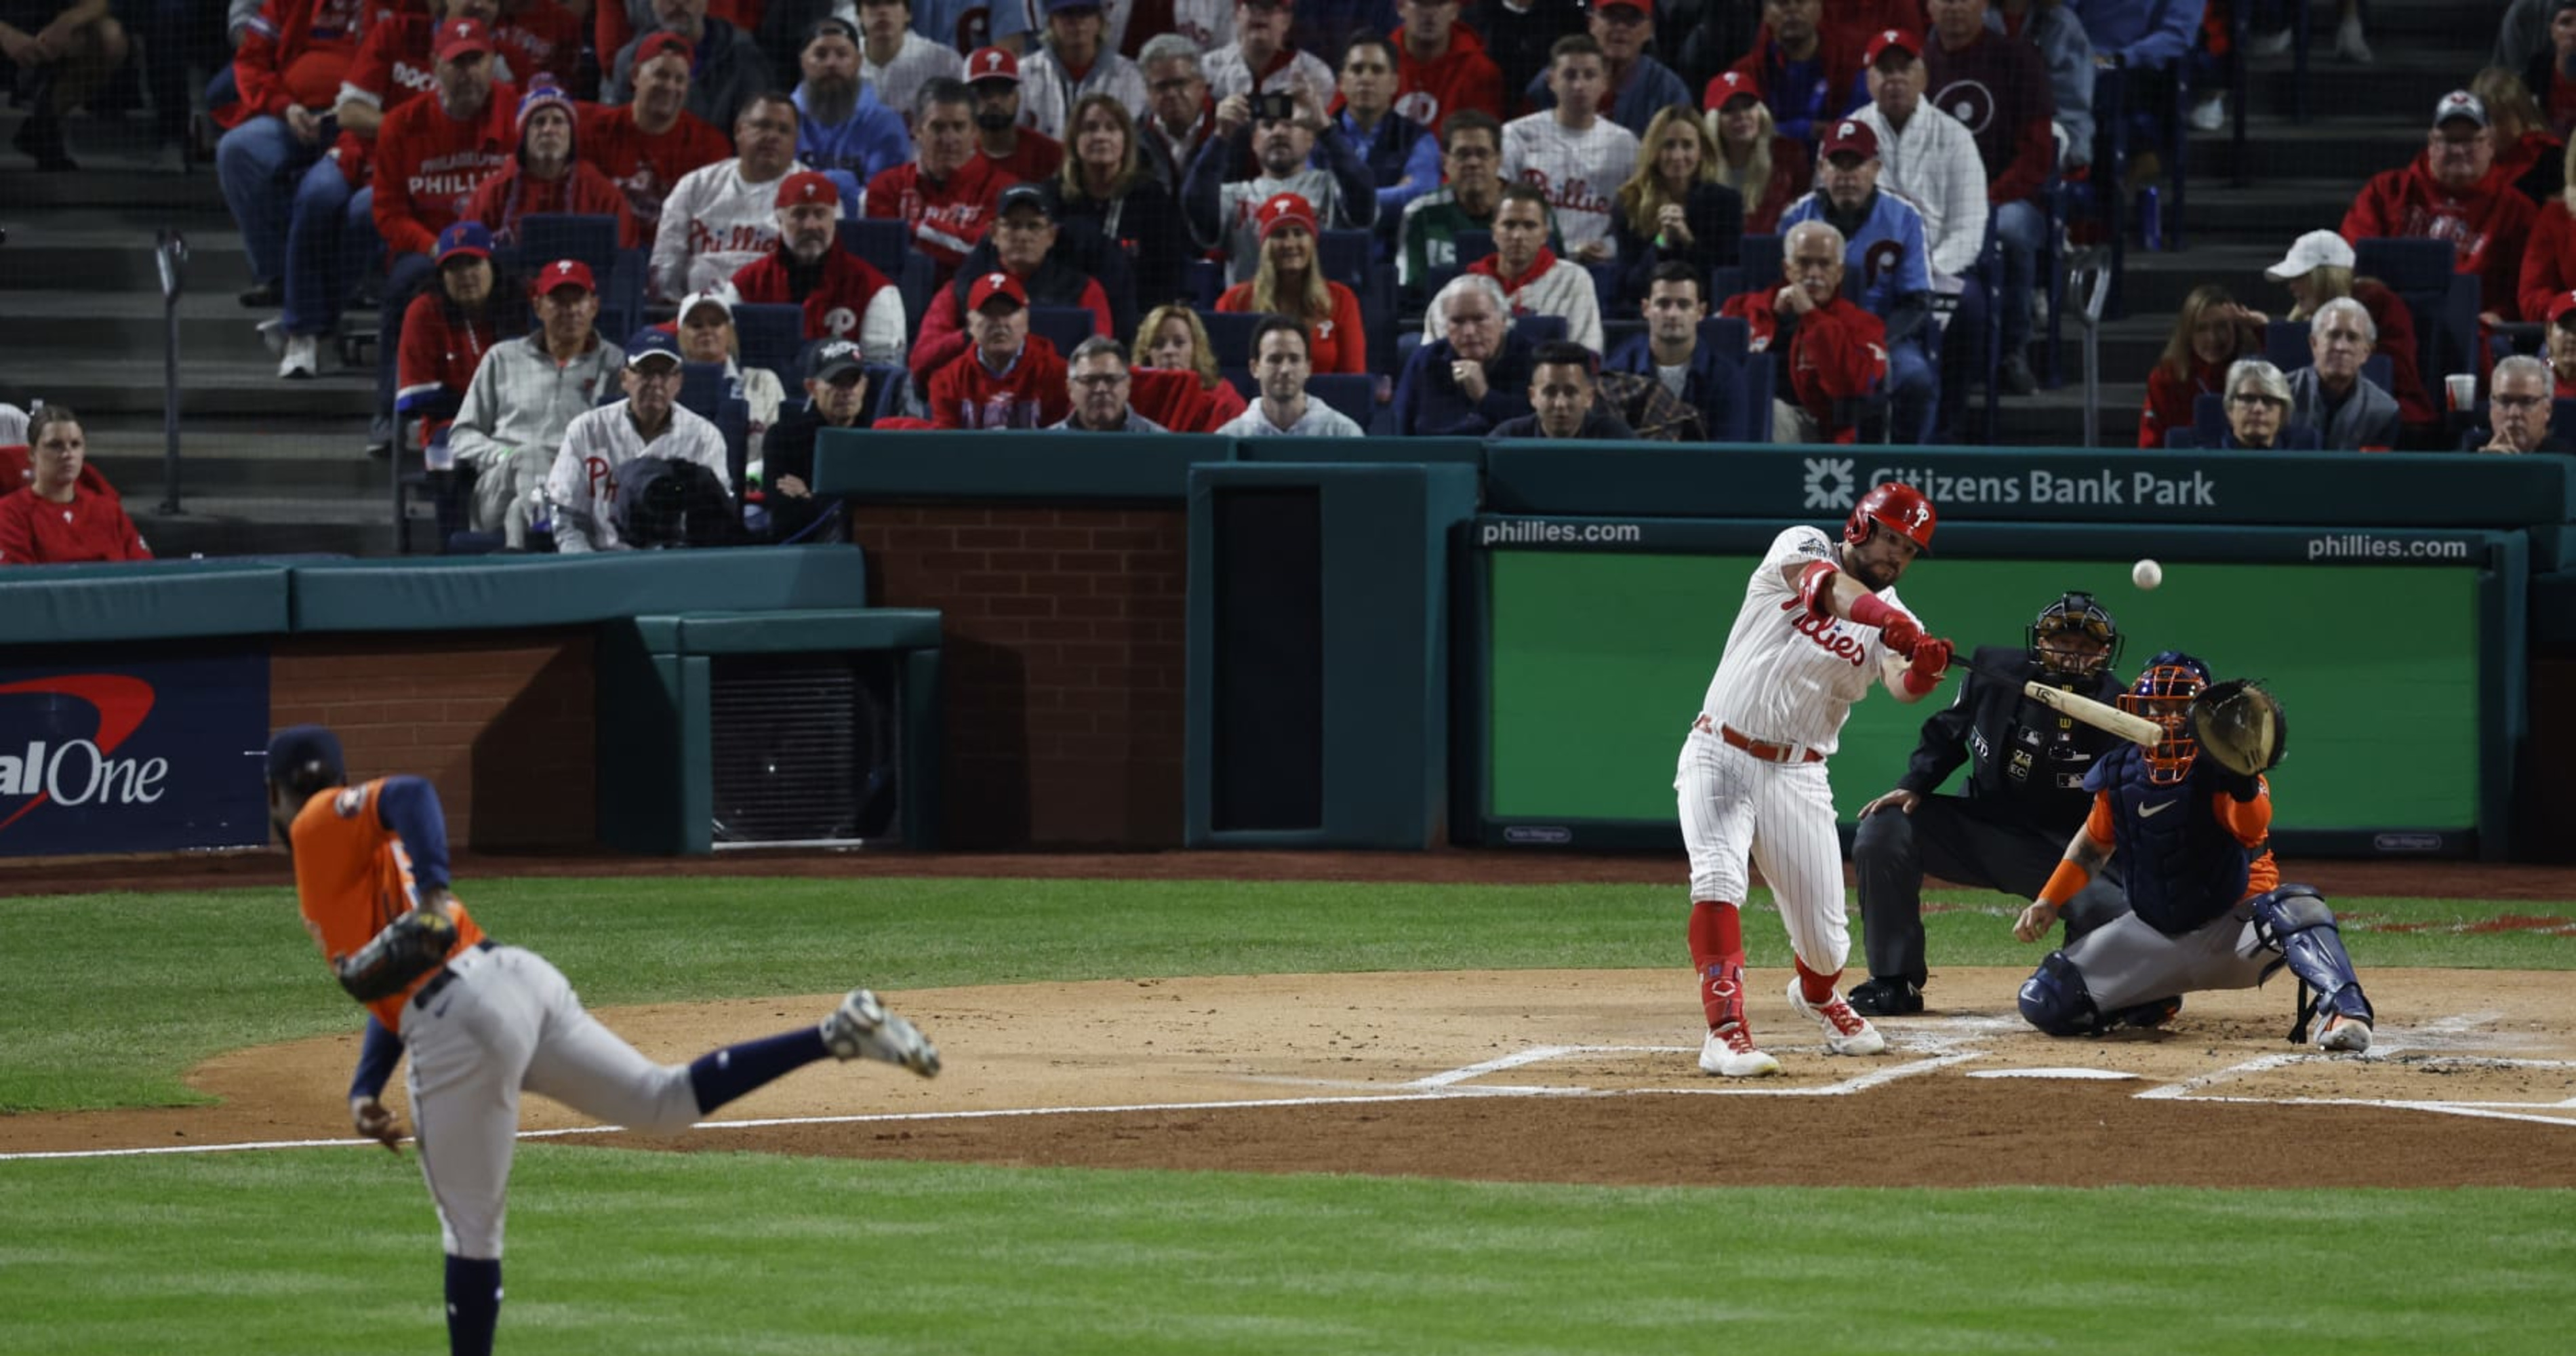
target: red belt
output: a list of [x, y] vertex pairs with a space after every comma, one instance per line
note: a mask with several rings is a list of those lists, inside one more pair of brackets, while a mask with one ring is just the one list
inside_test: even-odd
[[1706, 731], [1712, 730], [1725, 742], [1761, 760], [1777, 763], [1822, 762], [1825, 756], [1821, 751], [1792, 744], [1774, 743], [1754, 739], [1729, 726], [1715, 723], [1704, 715], [1695, 722], [1696, 728]]

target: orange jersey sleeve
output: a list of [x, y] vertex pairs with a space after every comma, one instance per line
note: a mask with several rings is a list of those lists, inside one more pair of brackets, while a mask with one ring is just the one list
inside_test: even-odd
[[[336, 961], [363, 948], [379, 931], [418, 904], [417, 885], [400, 837], [383, 825], [377, 803], [381, 781], [331, 789], [312, 796], [295, 820], [290, 831], [299, 904], [304, 924], [327, 959]], [[367, 1006], [387, 1029], [399, 1032], [402, 1007], [419, 986], [418, 982]], [[458, 935], [455, 949], [471, 947], [484, 936], [460, 903], [454, 910]]]
[[2214, 795], [2212, 803], [2214, 818], [2253, 854], [2249, 861], [2249, 874], [2245, 897], [2250, 898], [2278, 888], [2279, 868], [2267, 846], [2269, 822], [2272, 810], [2267, 780], [2257, 776], [2258, 794], [2253, 801], [2240, 802], [2224, 792]]
[[2084, 826], [2085, 835], [2098, 847], [2106, 851], [2112, 850], [2116, 845], [2115, 823], [2112, 809], [2110, 792], [2106, 789], [2097, 792]]

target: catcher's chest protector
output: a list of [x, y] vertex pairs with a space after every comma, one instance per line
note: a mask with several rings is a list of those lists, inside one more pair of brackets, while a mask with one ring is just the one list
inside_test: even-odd
[[2247, 849], [2211, 814], [2210, 797], [2225, 793], [2209, 759], [2196, 758], [2181, 784], [2151, 784], [2143, 749], [2126, 744], [2109, 755], [2097, 771], [2110, 786], [2119, 853], [2128, 859], [2125, 881], [2130, 902], [2139, 918], [2169, 935], [2180, 935], [2228, 912], [2242, 898], [2249, 876]]

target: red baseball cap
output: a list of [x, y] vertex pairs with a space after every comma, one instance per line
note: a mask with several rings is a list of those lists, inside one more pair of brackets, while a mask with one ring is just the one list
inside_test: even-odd
[[1845, 151], [1857, 153], [1865, 159], [1876, 158], [1878, 154], [1878, 143], [1874, 131], [1868, 124], [1856, 119], [1846, 119], [1835, 124], [1822, 143], [1820, 154], [1827, 159]]
[[1737, 98], [1759, 99], [1763, 96], [1757, 78], [1749, 71], [1727, 70], [1713, 78], [1708, 88], [1705, 107], [1722, 109]]
[[1313, 207], [1304, 196], [1289, 191], [1271, 196], [1256, 212], [1259, 238], [1265, 242], [1277, 228], [1292, 224], [1302, 226], [1310, 235], [1318, 233], [1317, 220]]
[[463, 53], [474, 52], [489, 54], [495, 50], [490, 30], [479, 19], [463, 18], [439, 25], [433, 58], [444, 63]]
[[965, 79], [971, 84], [990, 79], [1006, 79], [1016, 84], [1020, 79], [1019, 63], [1015, 54], [997, 47], [985, 47], [977, 50], [967, 58]]
[[645, 37], [638, 48], [634, 64], [639, 66], [665, 55], [677, 54], [685, 61], [694, 63], [694, 49], [689, 40], [676, 33], [661, 30]]
[[1029, 303], [1025, 289], [1018, 279], [1005, 272], [997, 271], [981, 276], [971, 287], [968, 300], [968, 311], [979, 311], [990, 300], [998, 296], [1011, 300], [1024, 307]]
[[1877, 64], [1882, 54], [1891, 49], [1900, 49], [1918, 60], [1922, 57], [1922, 44], [1918, 37], [1903, 29], [1883, 29], [1871, 38], [1865, 53], [1865, 65], [1873, 66]]
[[2547, 323], [2554, 325], [2560, 322], [2561, 318], [2576, 310], [2576, 290], [2558, 293], [2549, 305], [2546, 315]]
[[596, 287], [591, 270], [583, 262], [573, 259], [561, 259], [545, 265], [540, 271], [534, 285], [534, 291], [539, 295], [546, 295], [567, 287], [578, 287], [586, 291], [596, 292]]
[[781, 209], [803, 204], [839, 205], [840, 197], [836, 186], [825, 174], [806, 169], [789, 175], [783, 179], [775, 196], [774, 207]]
[[1596, 12], [1605, 12], [1617, 8], [1633, 9], [1651, 16], [1653, 12], [1653, 7], [1649, 0], [1594, 0], [1592, 7]]

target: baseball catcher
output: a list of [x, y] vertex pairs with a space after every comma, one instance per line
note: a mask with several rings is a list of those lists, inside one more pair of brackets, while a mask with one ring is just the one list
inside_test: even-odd
[[2285, 728], [2277, 699], [2252, 683], [2211, 684], [2206, 664], [2187, 654], [2168, 650], [2155, 656], [2120, 703], [2163, 727], [2166, 736], [2151, 750], [2125, 743], [2097, 762], [2084, 782], [2094, 799], [2086, 824], [2072, 838], [2054, 875], [2014, 926], [2025, 943], [2047, 934], [2067, 902], [2118, 852], [2127, 859], [2127, 910], [2049, 955], [2019, 989], [2019, 1010], [2032, 1025], [2052, 1035], [2097, 1034], [2118, 1025], [2158, 1026], [2172, 1019], [2188, 991], [2255, 987], [2285, 966], [2301, 981], [2291, 1038], [2334, 1053], [2366, 1050], [2375, 1020], [2323, 895], [2308, 885], [2282, 883], [2267, 843], [2272, 801], [2262, 772], [2281, 757]]
[[[1852, 851], [1871, 979], [1850, 991], [1851, 1006], [1868, 1017], [1922, 1013], [1927, 975], [1920, 892], [1926, 875], [2031, 899], [2045, 884], [2091, 804], [2083, 780], [2096, 761], [2121, 742], [2116, 736], [2058, 713], [2025, 695], [2024, 682], [2033, 680], [2106, 703], [2116, 703], [2124, 687], [2114, 670], [2123, 639], [2113, 618], [2089, 593], [2069, 592], [2043, 608], [2026, 631], [2026, 647], [1980, 646], [1954, 702], [1925, 721], [1907, 772], [1892, 789], [1862, 808]], [[2117, 910], [2120, 891], [2107, 876], [2089, 883], [2075, 916], [2088, 920]], [[1933, 793], [1964, 763], [1971, 764], [1963, 796]]]

